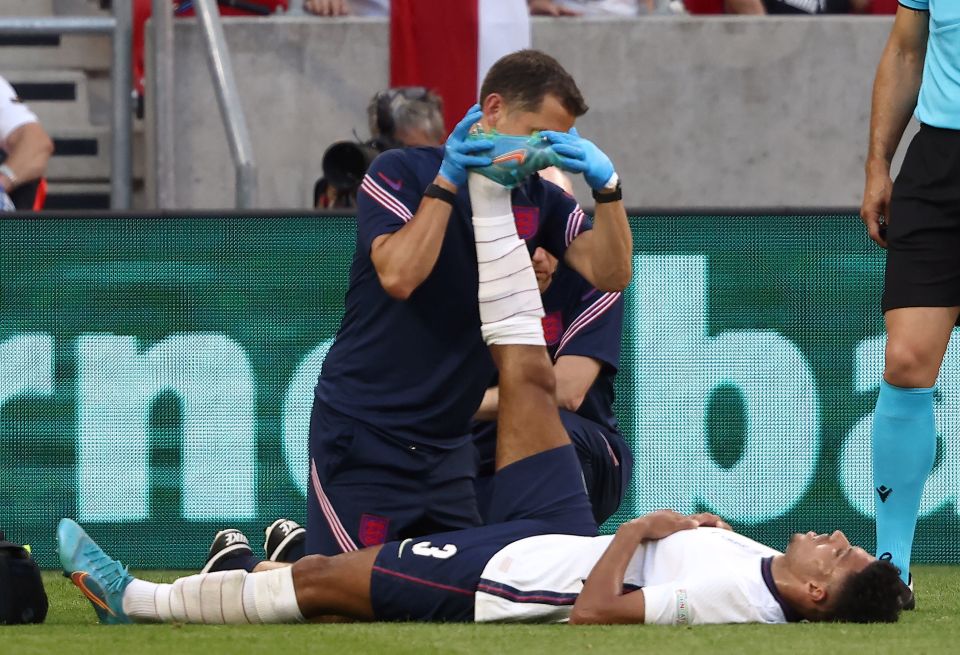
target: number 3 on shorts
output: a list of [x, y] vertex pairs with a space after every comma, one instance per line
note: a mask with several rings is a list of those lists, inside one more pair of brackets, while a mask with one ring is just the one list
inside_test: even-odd
[[457, 547], [452, 544], [446, 544], [441, 548], [432, 546], [430, 542], [422, 542], [415, 544], [412, 548], [412, 553], [419, 556], [427, 557], [431, 557], [439, 559], [447, 559], [453, 556], [457, 553]]

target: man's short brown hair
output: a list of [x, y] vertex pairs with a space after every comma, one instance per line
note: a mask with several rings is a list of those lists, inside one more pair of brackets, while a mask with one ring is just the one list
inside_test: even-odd
[[515, 52], [502, 57], [491, 67], [482, 84], [480, 94], [481, 104], [491, 93], [498, 93], [512, 107], [525, 111], [538, 111], [546, 95], [554, 95], [571, 115], [578, 117], [586, 113], [588, 108], [578, 87], [570, 74], [552, 57], [540, 51], [527, 49]]

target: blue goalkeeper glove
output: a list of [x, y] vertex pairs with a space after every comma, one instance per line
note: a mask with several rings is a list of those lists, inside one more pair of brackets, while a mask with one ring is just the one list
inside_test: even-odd
[[563, 170], [574, 173], [582, 173], [588, 185], [595, 190], [604, 189], [613, 178], [615, 173], [614, 167], [609, 157], [590, 141], [580, 137], [574, 127], [567, 133], [552, 131], [545, 131], [541, 133], [552, 145], [552, 149], [559, 157], [558, 166]]
[[467, 181], [467, 168], [489, 166], [492, 162], [492, 158], [487, 154], [480, 154], [492, 151], [493, 147], [493, 142], [487, 139], [475, 140], [468, 140], [471, 127], [481, 119], [482, 113], [479, 105], [475, 104], [453, 130], [446, 142], [445, 147], [444, 157], [439, 170], [439, 175], [449, 182], [459, 187]]
[[0, 212], [13, 212], [17, 210], [13, 202], [2, 185], [0, 185]]

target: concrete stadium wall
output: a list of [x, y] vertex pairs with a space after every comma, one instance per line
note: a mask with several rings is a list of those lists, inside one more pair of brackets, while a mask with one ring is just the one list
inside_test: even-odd
[[[611, 155], [624, 181], [625, 199], [633, 207], [852, 206], [860, 204], [873, 74], [890, 27], [890, 19], [859, 17], [801, 18], [652, 18], [629, 19], [533, 20], [533, 45], [557, 57], [577, 79], [592, 109], [577, 126]], [[384, 19], [335, 19], [285, 17], [268, 20], [232, 19], [224, 22], [260, 171], [260, 204], [264, 207], [308, 207], [324, 147], [338, 139], [367, 135], [365, 107], [371, 95], [388, 84], [388, 25]], [[193, 20], [175, 23], [175, 57], [177, 130], [175, 135], [177, 202], [180, 208], [213, 208], [233, 206], [233, 170], [205, 59], [201, 34]], [[581, 182], [577, 193], [592, 204]]]

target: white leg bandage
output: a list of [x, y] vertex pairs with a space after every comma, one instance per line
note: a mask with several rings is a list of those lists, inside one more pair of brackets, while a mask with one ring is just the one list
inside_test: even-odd
[[236, 570], [196, 575], [178, 579], [173, 584], [156, 584], [138, 580], [131, 582], [124, 592], [123, 605], [124, 610], [131, 618], [140, 621], [222, 624], [280, 623], [301, 622], [304, 618], [298, 607], [292, 577], [292, 566], [256, 573]]
[[510, 197], [510, 190], [476, 173], [471, 173], [468, 177], [478, 264], [479, 282], [478, 296], [482, 335], [487, 345], [498, 344], [545, 345], [541, 320], [544, 314], [539, 290], [526, 245], [517, 235]]

